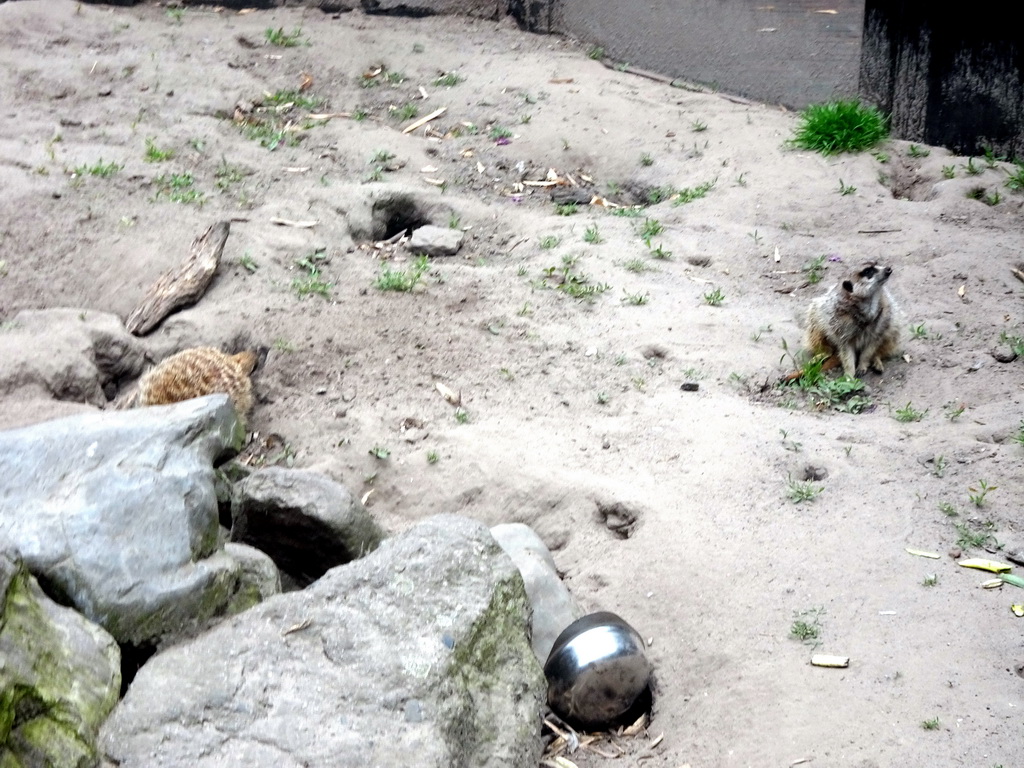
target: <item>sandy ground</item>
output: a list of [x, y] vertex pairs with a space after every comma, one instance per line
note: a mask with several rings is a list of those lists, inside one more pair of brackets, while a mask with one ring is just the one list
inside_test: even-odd
[[[317, 469], [351, 486], [394, 531], [439, 511], [534, 525], [550, 546], [570, 588], [586, 608], [618, 611], [647, 636], [659, 683], [650, 738], [628, 743], [616, 762], [585, 751], [571, 756], [580, 766], [973, 766], [1024, 766], [1024, 622], [1009, 611], [1024, 592], [980, 589], [986, 574], [961, 568], [949, 554], [965, 530], [1012, 548], [1024, 539], [1021, 506], [1022, 363], [994, 360], [1001, 333], [1024, 337], [1022, 289], [1009, 270], [1023, 260], [1024, 195], [1004, 189], [1005, 170], [934, 149], [915, 159], [904, 142], [886, 143], [887, 163], [869, 154], [831, 159], [786, 148], [797, 118], [777, 108], [669, 87], [604, 67], [571, 42], [525, 35], [509, 24], [453, 19], [408, 20], [290, 10], [246, 14], [187, 9], [177, 18], [154, 6], [120, 9], [28, 0], [0, 5], [0, 180], [0, 328], [22, 308], [69, 307], [127, 314], [154, 280], [183, 259], [193, 238], [218, 219], [234, 221], [219, 274], [201, 303], [171, 318], [145, 340], [154, 359], [186, 345], [260, 343], [272, 349], [258, 376], [253, 429], [284, 437], [295, 465]], [[866, 377], [871, 405], [858, 415], [817, 407], [802, 393], [770, 386], [789, 368], [781, 343], [798, 348], [806, 303], [868, 257], [893, 265], [892, 289], [905, 312], [905, 357]], [[382, 268], [408, 269], [413, 255], [372, 248], [371, 209], [396, 191], [409, 193], [423, 219], [467, 230], [459, 256], [436, 259], [414, 292], [384, 292], [373, 286]], [[299, 86], [310, 75], [323, 113], [368, 113], [364, 120], [335, 117], [286, 136], [272, 152], [230, 120], [235, 105]], [[635, 219], [583, 204], [575, 215], [557, 215], [546, 188], [516, 183], [544, 179], [550, 169], [619, 204], [650, 188], [714, 185], [701, 200], [653, 205]], [[70, 408], [18, 390], [3, 399], [3, 427], [62, 413]], [[587, 303], [554, 287], [565, 265], [610, 289]], [[205, 204], [172, 202], [155, 177], [190, 172]], [[816, 499], [795, 505], [787, 496], [787, 478], [800, 479], [809, 465], [823, 473]], [[445, 105], [429, 136], [388, 113], [412, 103], [420, 116]], [[817, 644], [790, 638], [795, 613], [821, 609]], [[330, 289], [300, 299], [292, 281], [308, 278], [304, 257]], [[288, 48], [266, 45], [266, 29], [299, 30], [304, 44]], [[811, 667], [812, 652], [850, 656], [848, 670]], [[433, 387], [438, 381], [462, 393], [465, 424]], [[650, 242], [672, 258], [656, 259], [638, 233], [646, 218], [664, 226]], [[403, 78], [362, 89], [363, 74], [382, 66]], [[160, 163], [145, 162], [146, 140], [176, 155]], [[965, 196], [976, 185], [1003, 198], [992, 206]], [[804, 268], [823, 255], [823, 281], [812, 285]], [[123, 166], [107, 178], [82, 171], [103, 162]], [[978, 507], [968, 497], [981, 481], [995, 487]], [[907, 403], [926, 415], [914, 423], [894, 418]], [[273, 225], [272, 217], [317, 223], [308, 229]], [[463, 79], [449, 88], [433, 81], [449, 71]], [[907, 546], [941, 554], [937, 560], [911, 556]], [[490, 137], [495, 126], [513, 133], [506, 144]], [[286, 114], [302, 129], [306, 109]]]

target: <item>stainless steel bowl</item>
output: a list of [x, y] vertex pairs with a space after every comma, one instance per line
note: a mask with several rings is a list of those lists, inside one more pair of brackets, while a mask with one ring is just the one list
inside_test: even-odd
[[580, 727], [591, 729], [605, 727], [613, 723], [633, 706], [648, 687], [653, 669], [645, 654], [643, 639], [635, 629], [613, 612], [597, 612], [580, 618], [564, 630], [555, 641], [544, 668], [548, 683], [548, 702], [553, 711], [565, 720]]

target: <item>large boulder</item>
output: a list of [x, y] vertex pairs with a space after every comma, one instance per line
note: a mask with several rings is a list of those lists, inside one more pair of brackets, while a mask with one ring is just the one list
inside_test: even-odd
[[17, 393], [22, 397], [43, 394], [60, 400], [101, 405], [112, 399], [120, 383], [139, 374], [144, 364], [144, 351], [140, 342], [128, 333], [116, 315], [88, 310], [61, 308], [40, 310], [23, 310], [12, 317], [0, 339], [0, 394], [7, 396]]
[[335, 566], [347, 563], [377, 548], [386, 535], [359, 501], [343, 486], [315, 472], [277, 467], [268, 467], [250, 475], [236, 486], [232, 507], [232, 540], [248, 544], [268, 554], [282, 571], [301, 587], [307, 585]]
[[519, 573], [482, 524], [459, 516], [433, 517], [386, 541], [372, 554], [329, 572], [305, 590], [280, 595], [216, 626], [206, 634], [158, 653], [142, 668], [120, 705], [100, 731], [104, 754], [122, 768], [210, 768], [226, 766], [332, 768], [450, 768], [535, 768], [540, 759], [541, 710], [547, 684], [528, 642], [529, 605]]
[[170, 636], [186, 634], [214, 616], [228, 611], [237, 591], [240, 565], [218, 546], [218, 515], [213, 464], [240, 447], [243, 435], [227, 395], [215, 395], [165, 407], [82, 415], [0, 433], [0, 547], [16, 549], [47, 592], [105, 628], [121, 643], [150, 646]]
[[64, 766], [84, 768], [98, 764], [96, 742], [99, 726], [117, 703], [121, 680], [119, 648], [110, 635], [69, 608], [60, 607], [46, 596], [17, 557], [0, 552], [0, 764], [6, 768], [29, 768], [33, 766]]

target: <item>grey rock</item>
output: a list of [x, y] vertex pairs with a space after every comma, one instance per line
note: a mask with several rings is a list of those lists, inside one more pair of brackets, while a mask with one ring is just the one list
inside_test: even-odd
[[266, 553], [245, 544], [229, 542], [224, 545], [224, 553], [239, 564], [235, 592], [231, 600], [228, 613], [233, 614], [247, 609], [281, 592], [282, 586], [280, 573], [275, 563]]
[[313, 471], [270, 467], [254, 473], [237, 485], [232, 508], [232, 540], [248, 544], [268, 554], [281, 570], [301, 586], [307, 585], [335, 566], [347, 563], [375, 549], [386, 535], [359, 501], [343, 486]]
[[98, 764], [96, 742], [100, 725], [117, 703], [120, 686], [120, 650], [110, 635], [72, 610], [58, 605], [46, 596], [21, 562], [10, 553], [0, 553], [0, 765], [9, 766], [71, 766], [86, 768]]
[[56, 399], [102, 405], [113, 398], [119, 381], [139, 375], [144, 364], [143, 347], [125, 329], [116, 315], [86, 310], [61, 308], [42, 310], [22, 310], [10, 320], [0, 338], [0, 394], [8, 395], [20, 391], [44, 393]]
[[455, 255], [461, 247], [465, 236], [462, 230], [430, 225], [426, 225], [414, 230], [407, 245], [408, 250], [418, 255], [424, 254], [430, 257]]
[[220, 624], [206, 634], [158, 653], [140, 671], [124, 699], [101, 729], [100, 744], [105, 755], [122, 768], [220, 768], [224, 766], [332, 768], [450, 768], [535, 768], [541, 755], [540, 717], [546, 683], [527, 640], [529, 605], [519, 573], [482, 524], [462, 517], [440, 516], [423, 521], [360, 560], [332, 570], [307, 589], [278, 596]]
[[186, 633], [227, 608], [236, 585], [239, 563], [222, 553], [212, 558], [218, 544], [218, 514], [212, 463], [240, 447], [243, 435], [227, 395], [215, 395], [170, 406], [76, 416], [0, 433], [0, 548], [16, 549], [47, 591], [59, 601], [73, 606], [123, 643], [143, 644]]
[[532, 608], [532, 647], [541, 665], [545, 662], [558, 635], [568, 626], [583, 614], [558, 575], [552, 555], [541, 539], [529, 526], [519, 523], [498, 525], [491, 528], [491, 534], [513, 561], [520, 571]]

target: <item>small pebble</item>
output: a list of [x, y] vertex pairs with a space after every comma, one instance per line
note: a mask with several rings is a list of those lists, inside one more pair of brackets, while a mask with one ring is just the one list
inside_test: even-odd
[[681, 385], [681, 391], [694, 392], [699, 390], [699, 383], [695, 382], [686, 382]]

